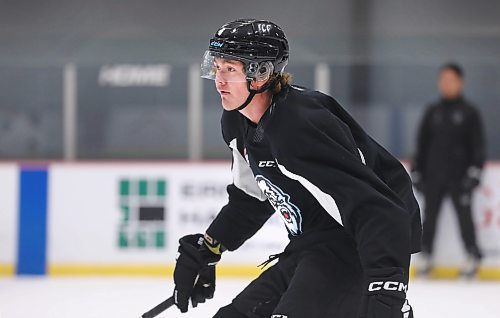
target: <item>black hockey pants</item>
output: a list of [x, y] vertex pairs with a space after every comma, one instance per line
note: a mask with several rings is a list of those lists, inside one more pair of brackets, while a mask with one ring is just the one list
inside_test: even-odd
[[358, 254], [354, 245], [345, 245], [340, 251], [325, 244], [319, 244], [304, 250], [282, 254], [278, 262], [273, 266], [266, 270], [237, 296], [230, 305], [221, 309], [213, 318], [265, 318], [276, 317], [299, 318], [353, 318], [357, 317], [361, 301], [362, 285], [362, 272]]
[[475, 230], [471, 214], [471, 206], [472, 192], [467, 190], [462, 189], [459, 185], [451, 184], [425, 184], [424, 192], [425, 202], [422, 243], [423, 251], [432, 255], [438, 215], [440, 211], [442, 202], [445, 196], [449, 194], [453, 203], [458, 218], [462, 239], [465, 247], [468, 253], [477, 258], [481, 258], [481, 253], [477, 245]]

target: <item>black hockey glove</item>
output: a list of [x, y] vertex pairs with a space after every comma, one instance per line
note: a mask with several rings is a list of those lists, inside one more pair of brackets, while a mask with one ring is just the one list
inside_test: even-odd
[[364, 286], [365, 287], [360, 316], [360, 318], [413, 318], [413, 311], [406, 298], [407, 282], [404, 278], [403, 274], [397, 273], [398, 274], [380, 275], [370, 275]]
[[179, 241], [179, 246], [176, 266], [174, 272], [174, 281], [175, 285], [174, 294], [174, 301], [176, 305], [182, 313], [187, 312], [189, 299], [191, 299], [193, 308], [207, 299], [213, 298], [215, 287], [215, 266], [221, 257], [221, 250], [220, 245], [213, 248], [206, 242], [202, 234], [193, 234], [182, 237]]
[[464, 190], [469, 191], [470, 191], [477, 187], [480, 183], [479, 179], [467, 177], [464, 177], [462, 181], [462, 186]]
[[473, 166], [472, 166], [467, 169], [467, 170], [466, 174], [462, 180], [461, 184], [463, 189], [467, 191], [470, 191], [477, 187], [480, 183], [480, 181], [481, 169]]

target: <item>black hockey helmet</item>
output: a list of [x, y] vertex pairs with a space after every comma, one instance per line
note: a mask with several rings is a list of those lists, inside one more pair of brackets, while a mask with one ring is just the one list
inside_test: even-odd
[[210, 79], [215, 79], [214, 61], [216, 57], [232, 60], [236, 60], [240, 61], [244, 64], [247, 80], [266, 80], [274, 73], [281, 74], [288, 63], [289, 55], [289, 47], [287, 39], [283, 31], [279, 26], [272, 22], [264, 20], [248, 19], [241, 19], [224, 24], [219, 28], [209, 43], [209, 47], [205, 54], [202, 65], [202, 77]]

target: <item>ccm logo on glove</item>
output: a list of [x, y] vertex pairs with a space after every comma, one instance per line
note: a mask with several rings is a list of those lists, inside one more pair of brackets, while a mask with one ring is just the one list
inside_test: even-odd
[[372, 292], [373, 291], [385, 290], [392, 291], [402, 291], [407, 292], [407, 285], [401, 282], [391, 281], [377, 281], [369, 284], [368, 289], [368, 291]]

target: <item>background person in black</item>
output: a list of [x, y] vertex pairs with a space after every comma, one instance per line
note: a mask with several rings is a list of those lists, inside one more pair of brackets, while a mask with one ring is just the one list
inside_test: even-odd
[[458, 216], [462, 239], [468, 254], [468, 261], [463, 270], [463, 274], [470, 276], [476, 273], [481, 257], [481, 252], [477, 244], [474, 226], [471, 214], [471, 198], [473, 189], [479, 185], [481, 172], [485, 158], [485, 145], [481, 120], [480, 116], [476, 108], [463, 97], [463, 71], [457, 64], [451, 63], [443, 66], [440, 71], [438, 85], [441, 98], [438, 102], [429, 107], [423, 117], [418, 134], [417, 149], [412, 175], [416, 188], [422, 191], [425, 198], [425, 202], [422, 245], [424, 262], [421, 272], [427, 275], [432, 268], [432, 256], [437, 217], [444, 197], [450, 195]]
[[194, 306], [212, 297], [215, 289], [215, 265], [225, 250], [233, 251], [254, 235], [274, 212], [280, 215], [289, 234], [290, 242], [282, 253], [269, 259], [279, 259], [277, 263], [266, 270], [237, 296], [230, 304], [220, 309], [214, 318], [323, 318], [327, 317], [402, 318], [414, 317], [406, 298], [410, 253], [419, 251], [421, 230], [419, 208], [413, 194], [410, 178], [400, 163], [365, 133], [362, 129], [334, 99], [325, 94], [289, 85], [290, 75], [284, 72], [289, 56], [287, 39], [281, 28], [269, 21], [244, 19], [231, 22], [222, 26], [211, 40], [202, 64], [202, 76], [214, 80], [224, 109], [221, 122], [223, 136], [233, 155], [232, 173], [234, 182], [228, 186], [229, 202], [222, 209], [205, 233], [188, 235], [180, 239], [179, 255], [174, 273], [174, 300], [181, 312], [187, 312], [190, 298]]

